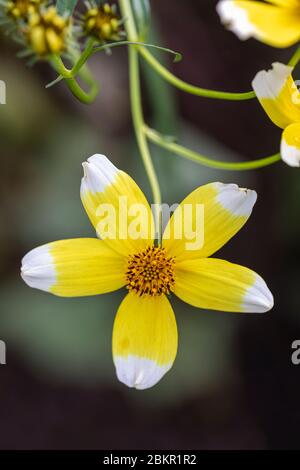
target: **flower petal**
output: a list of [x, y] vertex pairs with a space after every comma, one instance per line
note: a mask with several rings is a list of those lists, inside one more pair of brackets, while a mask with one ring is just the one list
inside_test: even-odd
[[125, 260], [110, 248], [100, 239], [74, 239], [57, 241], [41, 246], [30, 251], [22, 260], [21, 275], [24, 281], [31, 287], [50, 292], [56, 295], [66, 297], [84, 296], [95, 295], [110, 292], [118, 289], [122, 287], [126, 284], [125, 275]]
[[269, 45], [280, 48], [289, 46], [297, 42], [300, 38], [300, 15], [299, 2], [296, 0], [282, 0], [272, 1], [277, 5], [272, 5], [257, 1], [221, 0], [217, 6], [217, 10], [223, 23], [242, 40], [253, 37]]
[[84, 170], [84, 175], [81, 186], [81, 199], [88, 215], [100, 238], [104, 239], [107, 244], [120, 254], [127, 255], [143, 249], [148, 245], [153, 243], [154, 233], [154, 226], [153, 219], [150, 207], [144, 195], [139, 187], [129, 175], [115, 167], [105, 156], [96, 154], [91, 157], [83, 164]]
[[300, 122], [297, 122], [288, 126], [283, 132], [282, 136], [281, 145], [281, 154], [282, 160], [290, 166], [295, 167], [300, 167]]
[[138, 389], [150, 388], [158, 382], [172, 366], [176, 356], [178, 339], [176, 322], [173, 310], [166, 296], [140, 296], [130, 292], [124, 299], [120, 306], [115, 320], [113, 332], [113, 354], [116, 371], [119, 380], [128, 386]]
[[257, 198], [257, 195], [255, 191], [240, 188], [234, 184], [211, 183], [198, 188], [187, 196], [174, 212], [167, 226], [163, 235], [163, 245], [166, 249], [169, 256], [175, 257], [178, 261], [190, 258], [207, 257], [214, 253], [239, 231], [246, 222], [250, 215]]
[[261, 71], [257, 73], [252, 83], [253, 88], [263, 108], [273, 122], [279, 127], [284, 128], [294, 122], [300, 121], [300, 95], [296, 85], [292, 77], [293, 68], [280, 63], [274, 63], [269, 71]]
[[260, 276], [250, 269], [223, 260], [212, 258], [189, 260], [176, 264], [176, 281], [174, 293], [182, 300], [196, 307], [207, 309], [235, 312], [250, 312], [261, 313], [270, 310], [273, 306], [273, 297], [265, 282]]
[[300, 5], [300, 1], [298, 0], [265, 0], [269, 3], [287, 8], [298, 8]]

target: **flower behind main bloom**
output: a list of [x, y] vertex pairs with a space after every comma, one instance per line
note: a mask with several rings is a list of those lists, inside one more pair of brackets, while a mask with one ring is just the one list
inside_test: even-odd
[[269, 2], [245, 0], [241, 1], [237, 0], [221, 0], [217, 6], [217, 10], [223, 23], [241, 39], [244, 40], [253, 37], [269, 45], [281, 48], [288, 47], [299, 41], [300, 37], [300, 0], [269, 0]]
[[175, 215], [181, 206], [177, 207], [169, 221], [161, 242], [157, 244], [153, 237], [153, 223], [151, 211], [143, 193], [130, 176], [116, 168], [104, 155], [93, 155], [84, 165], [84, 174], [81, 187], [81, 198], [88, 215], [99, 237], [103, 238], [98, 207], [104, 204], [112, 204], [118, 217], [122, 209], [117, 202], [121, 197], [128, 196], [128, 206], [138, 204], [144, 207], [149, 218], [149, 231], [145, 230], [140, 238], [119, 237], [116, 229], [116, 239], [75, 239], [52, 242], [32, 250], [22, 259], [21, 276], [29, 286], [43, 290], [59, 296], [70, 297], [102, 294], [126, 287], [128, 291], [117, 312], [113, 330], [113, 356], [118, 379], [130, 387], [145, 389], [155, 385], [173, 365], [177, 351], [177, 327], [174, 313], [167, 295], [174, 294], [184, 301], [198, 308], [236, 312], [266, 312], [273, 307], [273, 297], [263, 279], [250, 269], [218, 259], [210, 257], [241, 229], [250, 215], [257, 197], [255, 191], [241, 189], [232, 184], [211, 183], [196, 189], [181, 204], [203, 204], [205, 208], [205, 243], [198, 250], [186, 250], [186, 239], [190, 240], [189, 233], [180, 239], [164, 235], [175, 233], [173, 229], [180, 219]]
[[41, 8], [40, 11], [32, 12], [29, 16], [27, 25], [25, 29], [25, 33], [29, 45], [38, 56], [46, 56], [50, 54], [62, 54], [67, 48], [69, 34], [70, 36], [71, 19], [62, 17], [58, 14], [56, 9], [53, 5], [48, 8]]
[[253, 88], [263, 108], [275, 125], [283, 129], [281, 144], [281, 154], [282, 160], [292, 167], [300, 167], [300, 95], [297, 86], [292, 77], [293, 68], [280, 63], [274, 63], [271, 70], [258, 72], [252, 83]]

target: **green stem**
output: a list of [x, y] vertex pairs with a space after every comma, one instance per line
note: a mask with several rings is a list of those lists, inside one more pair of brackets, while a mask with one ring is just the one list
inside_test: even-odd
[[215, 99], [227, 100], [236, 101], [247, 100], [252, 99], [256, 97], [254, 91], [239, 93], [224, 92], [206, 89], [202, 88], [189, 84], [182, 80], [178, 78], [162, 65], [145, 47], [139, 46], [138, 49], [139, 52], [152, 68], [167, 81], [174, 86], [188, 93], [198, 96]]
[[290, 60], [288, 64], [290, 66], [295, 67], [298, 63], [300, 60], [300, 46], [298, 46], [298, 47], [294, 54]]
[[61, 75], [65, 78], [73, 78], [72, 70], [67, 69], [64, 64], [60, 56], [55, 54], [53, 54], [50, 59], [50, 62], [53, 68]]
[[77, 60], [74, 65], [70, 72], [73, 76], [74, 77], [80, 70], [85, 64], [89, 57], [92, 55], [93, 51], [93, 47], [95, 43], [95, 40], [91, 37], [87, 43], [86, 47], [83, 51], [80, 56], [76, 58]]
[[[167, 69], [153, 56], [149, 50], [142, 46], [139, 46], [138, 49], [139, 52], [153, 69], [159, 74], [167, 81], [174, 86], [188, 93], [198, 96], [209, 98], [227, 100], [236, 101], [247, 100], [255, 98], [256, 96], [254, 91], [239, 93], [223, 92], [201, 88], [187, 83], [184, 81], [178, 78]], [[300, 60], [300, 46], [299, 46], [289, 62], [289, 65], [295, 67]]]
[[[74, 96], [80, 101], [85, 104], [91, 104], [95, 99], [99, 91], [99, 85], [93, 78], [86, 67], [81, 66], [81, 68], [76, 69], [78, 63], [70, 70], [66, 68], [60, 56], [56, 55], [51, 56], [51, 63], [53, 67], [65, 80], [67, 85]], [[90, 88], [89, 93], [85, 92], [77, 82], [75, 78], [73, 78], [74, 74], [74, 68], [76, 73], [77, 72]]]
[[156, 131], [145, 126], [144, 129], [145, 134], [151, 142], [180, 156], [194, 162], [211, 168], [236, 171], [249, 170], [256, 169], [268, 166], [281, 160], [281, 156], [279, 153], [265, 158], [244, 162], [237, 163], [233, 162], [224, 162], [212, 159], [202, 155], [195, 151], [186, 148], [174, 142], [169, 141], [168, 139], [157, 132]]
[[[139, 149], [142, 158], [152, 191], [153, 199], [155, 206], [155, 214], [156, 230], [159, 241], [161, 237], [161, 215], [160, 210], [161, 202], [161, 193], [156, 173], [153, 165], [151, 156], [148, 145], [147, 139], [144, 133], [144, 121], [142, 107], [139, 68], [139, 63], [138, 54], [135, 46], [131, 46], [128, 51], [129, 57], [129, 68], [130, 90], [131, 109], [134, 128]], [[127, 34], [130, 41], [136, 41], [136, 32], [135, 25], [130, 5], [128, 0], [120, 0], [120, 5], [123, 16], [127, 18], [126, 25]]]
[[95, 100], [98, 94], [99, 88], [98, 86], [95, 82], [92, 87], [89, 91], [89, 93], [86, 93], [80, 86], [76, 81], [76, 80], [72, 78], [70, 79], [65, 79], [65, 81], [68, 87], [74, 96], [80, 101], [85, 104], [92, 104]]

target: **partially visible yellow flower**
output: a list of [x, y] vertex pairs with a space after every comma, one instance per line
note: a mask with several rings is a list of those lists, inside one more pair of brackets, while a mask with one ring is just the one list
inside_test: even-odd
[[292, 77], [293, 68], [280, 63], [274, 63], [271, 70], [258, 72], [252, 83], [253, 88], [261, 104], [273, 123], [284, 130], [282, 135], [281, 144], [281, 158], [289, 165], [295, 167], [300, 167], [300, 94], [296, 85]]
[[[226, 243], [243, 227], [251, 213], [257, 197], [255, 191], [240, 188], [233, 184], [212, 183], [198, 188], [190, 194], [174, 212], [165, 230], [161, 244], [157, 245], [154, 240], [152, 213], [143, 193], [130, 176], [116, 168], [104, 155], [93, 155], [84, 165], [84, 175], [81, 186], [81, 198], [88, 215], [100, 239], [87, 238], [56, 241], [31, 250], [22, 260], [21, 276], [28, 285], [62, 297], [86, 296], [106, 293], [125, 287], [128, 291], [119, 307], [114, 323], [112, 344], [114, 362], [119, 380], [131, 388], [144, 389], [154, 386], [172, 366], [176, 356], [178, 339], [176, 320], [168, 296], [174, 294], [184, 301], [198, 308], [238, 312], [266, 312], [273, 307], [273, 297], [263, 279], [252, 270], [220, 259], [209, 257]], [[195, 250], [187, 250], [195, 224], [194, 216], [190, 216], [191, 228], [179, 238], [174, 236], [182, 226], [177, 212], [187, 205], [194, 207], [203, 203], [205, 212], [205, 243]], [[120, 227], [124, 209], [120, 201], [125, 196], [128, 208], [142, 207], [144, 214], [140, 238], [128, 237], [129, 226]], [[102, 207], [110, 204], [115, 209], [116, 223], [116, 238], [106, 238], [105, 230], [101, 223]]]
[[29, 15], [28, 23], [25, 32], [29, 44], [35, 53], [40, 56], [45, 56], [52, 53], [56, 54], [60, 54], [67, 49], [67, 42], [70, 29], [70, 20], [59, 15], [55, 7], [53, 6], [34, 12]]
[[96, 5], [88, 9], [85, 14], [83, 20], [83, 26], [85, 33], [90, 34], [100, 41], [115, 41], [119, 40], [122, 36], [122, 31], [121, 26], [122, 22], [117, 14], [116, 5], [112, 5], [112, 6], [106, 3], [98, 6]]
[[217, 10], [223, 23], [241, 39], [244, 40], [252, 37], [272, 46], [282, 48], [290, 46], [299, 41], [300, 37], [300, 0], [282, 0], [256, 1], [246, 0], [242, 1], [236, 0], [221, 0], [217, 6]]
[[43, 0], [8, 0], [5, 5], [5, 9], [8, 15], [12, 17], [16, 20], [23, 19], [27, 19], [30, 14], [33, 13], [38, 10], [38, 9], [43, 2]]

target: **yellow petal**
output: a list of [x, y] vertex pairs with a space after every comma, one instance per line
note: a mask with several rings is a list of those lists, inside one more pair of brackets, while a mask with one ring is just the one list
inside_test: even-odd
[[104, 155], [92, 155], [84, 164], [84, 175], [81, 186], [81, 199], [88, 215], [100, 238], [105, 240], [106, 243], [119, 253], [126, 255], [141, 251], [148, 245], [153, 243], [154, 233], [154, 225], [150, 207], [144, 195], [139, 187], [129, 175], [115, 167]]
[[31, 28], [29, 36], [30, 42], [33, 49], [37, 54], [42, 55], [46, 54], [47, 52], [47, 47], [44, 28], [41, 26], [35, 26]]
[[300, 121], [300, 94], [294, 81], [291, 74], [293, 70], [293, 68], [280, 63], [274, 63], [269, 71], [261, 71], [257, 73], [252, 83], [253, 88], [259, 100], [265, 111], [273, 122], [279, 127], [284, 128], [290, 124], [295, 122]]
[[21, 275], [24, 281], [31, 287], [50, 292], [56, 295], [66, 297], [71, 297], [95, 295], [110, 292], [125, 286], [125, 267], [126, 261], [120, 256], [108, 247], [103, 241], [96, 239], [87, 239], [77, 239], [63, 240], [47, 244], [34, 249], [25, 256], [22, 261]]
[[51, 53], [56, 53], [61, 52], [64, 48], [64, 42], [62, 38], [57, 34], [55, 30], [51, 28], [47, 28], [45, 34], [48, 45], [49, 51], [53, 52]]
[[167, 226], [163, 235], [163, 245], [166, 249], [169, 256], [175, 257], [178, 261], [190, 258], [207, 257], [214, 253], [239, 231], [246, 222], [251, 213], [257, 197], [256, 192], [245, 189], [241, 189], [235, 184], [210, 183], [197, 189], [187, 196], [174, 212]]
[[300, 4], [299, 0], [265, 0], [269, 3], [273, 3], [272, 4], [281, 6], [287, 8], [298, 8], [300, 5]]
[[283, 132], [281, 143], [281, 154], [282, 160], [290, 166], [295, 167], [300, 167], [300, 122], [289, 125]]
[[185, 261], [176, 265], [176, 281], [174, 293], [182, 300], [196, 307], [207, 309], [235, 312], [253, 312], [257, 313], [269, 311], [273, 306], [273, 299], [272, 295], [263, 279], [253, 271], [247, 268], [218, 259], [210, 258]]
[[154, 297], [146, 296], [141, 297], [136, 294], [128, 293], [120, 306], [115, 321], [113, 331], [113, 356], [117, 374], [119, 380], [128, 386], [140, 389], [150, 388], [158, 382], [172, 366], [176, 356], [178, 339], [176, 320], [171, 306], [166, 296], [158, 296]]
[[217, 6], [217, 10], [223, 23], [241, 39], [244, 40], [253, 37], [269, 45], [280, 48], [289, 46], [297, 42], [300, 38], [300, 7], [299, 2], [291, 0], [272, 2], [277, 4], [275, 6], [258, 1], [251, 1], [221, 0]]

